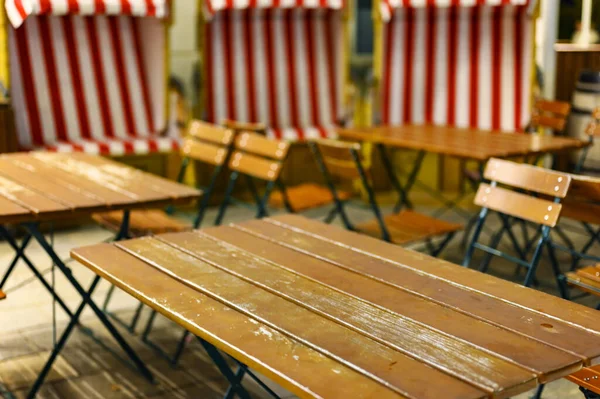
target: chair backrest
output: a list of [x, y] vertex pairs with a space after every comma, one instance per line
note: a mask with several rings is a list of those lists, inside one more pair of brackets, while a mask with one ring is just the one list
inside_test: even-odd
[[182, 156], [195, 160], [217, 166], [222, 165], [226, 162], [234, 138], [234, 134], [231, 130], [218, 126], [195, 120], [190, 123], [188, 131], [188, 135], [185, 139], [181, 150]]
[[234, 120], [227, 119], [222, 121], [221, 125], [226, 128], [233, 131], [236, 135], [241, 132], [250, 132], [258, 134], [265, 136], [267, 135], [267, 127], [262, 123], [256, 123], [242, 122]]
[[600, 107], [597, 107], [593, 110], [592, 115], [592, 119], [586, 128], [586, 134], [591, 137], [595, 138], [600, 137]]
[[[555, 226], [560, 216], [561, 204], [556, 203], [549, 199], [536, 197], [534, 194], [562, 199], [566, 196], [571, 182], [571, 176], [567, 174], [525, 164], [521, 164], [493, 158], [487, 164], [484, 174], [485, 179], [490, 180], [491, 184], [484, 183], [480, 184], [475, 200], [475, 204], [504, 214], [551, 227]], [[513, 191], [519, 188], [522, 192]], [[501, 188], [498, 184], [505, 186]]]
[[535, 129], [539, 128], [539, 127], [552, 129], [556, 132], [561, 132], [564, 130], [569, 113], [571, 109], [571, 105], [567, 102], [543, 100], [536, 100], [532, 113], [530, 128]]
[[279, 178], [283, 164], [289, 150], [290, 144], [283, 141], [268, 139], [258, 134], [249, 132], [242, 132], [236, 136], [234, 147], [235, 149], [232, 155], [229, 164], [230, 169], [256, 178], [268, 181], [274, 181]]
[[360, 178], [360, 175], [357, 164], [360, 160], [361, 146], [357, 143], [326, 139], [321, 139], [314, 141], [317, 147], [327, 171], [332, 176], [344, 180], [352, 180]]

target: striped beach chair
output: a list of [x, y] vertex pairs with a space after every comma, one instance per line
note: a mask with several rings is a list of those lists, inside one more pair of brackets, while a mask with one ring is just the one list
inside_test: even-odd
[[82, 152], [114, 156], [169, 152], [180, 147], [176, 132], [167, 130], [167, 80], [166, 45], [168, 25], [168, 0], [5, 0], [5, 6], [10, 25], [8, 29], [8, 53], [10, 77], [4, 84], [9, 87], [19, 145], [22, 150], [42, 149], [63, 152]]
[[204, 62], [204, 78], [206, 118], [210, 123], [220, 123], [226, 119], [244, 122], [259, 122], [267, 126], [267, 137], [292, 141], [301, 141], [306, 139], [331, 137], [335, 134], [332, 129], [344, 116], [343, 86], [347, 78], [344, 21], [343, 0], [302, 1], [298, 0], [287, 1], [241, 0], [226, 1], [206, 0], [204, 10], [202, 54]]

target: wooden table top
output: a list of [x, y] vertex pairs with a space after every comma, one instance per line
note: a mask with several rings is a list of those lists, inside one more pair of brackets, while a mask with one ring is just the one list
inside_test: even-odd
[[101, 276], [194, 333], [303, 398], [505, 398], [600, 362], [600, 327], [598, 311], [378, 240], [294, 215], [287, 215], [237, 224], [86, 247], [72, 251], [71, 256]]
[[393, 147], [426, 151], [460, 158], [485, 161], [493, 157], [504, 158], [518, 156], [528, 156], [549, 153], [561, 152], [585, 147], [589, 142], [565, 137], [544, 136], [535, 134], [506, 134], [505, 132], [445, 126], [423, 125], [403, 125], [399, 126], [384, 126], [365, 128], [338, 129], [337, 134], [344, 139], [380, 143]]
[[201, 196], [200, 191], [101, 157], [84, 154], [68, 154], [36, 152], [0, 155], [0, 224], [56, 219], [64, 217], [79, 216], [103, 211], [165, 206], [174, 203], [187, 203]]

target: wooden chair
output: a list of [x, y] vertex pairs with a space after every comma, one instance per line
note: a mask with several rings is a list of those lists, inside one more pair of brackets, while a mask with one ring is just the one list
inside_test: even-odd
[[[437, 256], [458, 230], [462, 229], [462, 225], [449, 223], [409, 210], [384, 216], [377, 203], [371, 183], [370, 170], [364, 166], [361, 156], [361, 148], [360, 144], [323, 139], [310, 143], [316, 161], [327, 183], [334, 201], [334, 209], [325, 221], [329, 223], [339, 214], [346, 228], [372, 236], [381, 238], [386, 241], [402, 245], [425, 240], [432, 255]], [[375, 216], [374, 220], [356, 225], [352, 224], [345, 209], [347, 202], [340, 197], [333, 179], [334, 177], [340, 180], [351, 181], [360, 180], [368, 196], [370, 208]], [[432, 246], [431, 239], [441, 236], [445, 236], [442, 242], [436, 247]]]
[[596, 366], [589, 367], [582, 369], [577, 372], [572, 374], [566, 378], [579, 386], [586, 399], [600, 399], [600, 366], [596, 365]]
[[[208, 187], [198, 187], [204, 191], [202, 199], [199, 204], [196, 216], [191, 226], [171, 216], [163, 210], [142, 210], [129, 212], [129, 237], [137, 237], [172, 232], [183, 231], [199, 227], [203, 219], [204, 213], [214, 189], [217, 180], [229, 155], [234, 136], [232, 131], [223, 128], [198, 121], [191, 121], [188, 131], [188, 135], [184, 141], [181, 150], [183, 161], [178, 176], [178, 181], [182, 182], [190, 161], [200, 162], [214, 166]], [[117, 232], [122, 224], [123, 213], [119, 211], [96, 214], [92, 216], [94, 220], [107, 229]]]
[[[533, 106], [531, 119], [529, 124], [525, 130], [530, 133], [536, 133], [540, 128], [544, 128], [552, 130], [555, 135], [562, 135], [567, 122], [569, 114], [572, 106], [567, 102], [545, 100], [543, 99], [538, 99]], [[464, 173], [466, 178], [472, 185], [477, 186], [481, 181], [481, 175], [479, 170], [471, 169], [466, 169]]]
[[233, 120], [227, 119], [223, 121], [222, 120], [221, 125], [227, 129], [233, 131], [235, 135], [242, 132], [250, 132], [258, 134], [265, 137], [267, 136], [267, 129], [265, 125], [261, 123], [257, 123], [241, 122]]
[[[266, 206], [271, 193], [277, 184], [283, 167], [283, 163], [289, 150], [290, 144], [282, 141], [268, 139], [255, 133], [247, 132], [242, 132], [235, 138], [234, 149], [229, 162], [229, 168], [232, 172], [230, 176], [224, 199], [221, 205], [214, 225], [220, 225], [231, 202], [233, 191], [240, 175], [244, 176], [257, 207], [256, 218], [262, 218], [268, 214]], [[266, 182], [264, 193], [260, 195], [254, 179]]]
[[[565, 295], [564, 286], [559, 278], [561, 273], [557, 264], [554, 249], [550, 242], [550, 231], [558, 222], [562, 207], [560, 202], [566, 195], [571, 182], [571, 175], [534, 166], [497, 159], [490, 159], [484, 172], [484, 178], [492, 183], [480, 183], [474, 203], [482, 207], [480, 212], [473, 236], [469, 245], [462, 265], [469, 267], [475, 248], [487, 253], [480, 265], [480, 271], [487, 272], [492, 256], [499, 256], [528, 269], [523, 285], [528, 286], [532, 284], [543, 249], [547, 247], [552, 263], [553, 269], [561, 294]], [[536, 225], [541, 236], [536, 245], [531, 259], [527, 260], [528, 251], [521, 248], [512, 229], [512, 219], [529, 222]], [[491, 210], [499, 216], [502, 226], [493, 236], [488, 246], [479, 242], [480, 234]], [[515, 257], [499, 250], [498, 245], [506, 232], [513, 246], [517, 250], [519, 257]], [[552, 200], [538, 197], [539, 195], [552, 198]]]

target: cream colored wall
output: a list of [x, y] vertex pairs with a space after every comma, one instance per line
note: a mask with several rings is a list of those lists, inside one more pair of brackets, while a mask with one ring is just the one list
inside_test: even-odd
[[170, 34], [170, 47], [171, 75], [173, 75], [185, 83], [187, 100], [191, 101], [194, 95], [192, 88], [192, 79], [193, 69], [197, 61], [198, 56], [197, 51], [197, 1], [193, 0], [175, 0], [173, 6], [174, 19]]

